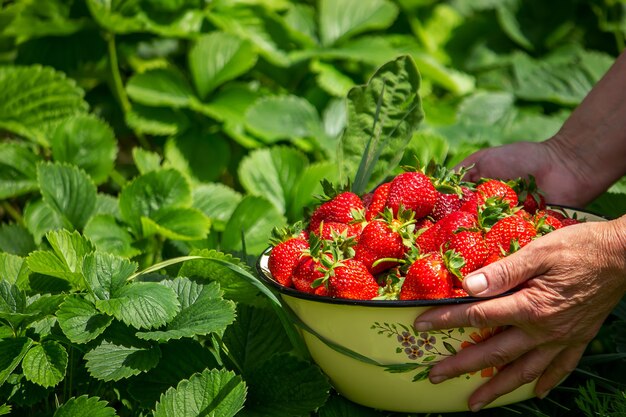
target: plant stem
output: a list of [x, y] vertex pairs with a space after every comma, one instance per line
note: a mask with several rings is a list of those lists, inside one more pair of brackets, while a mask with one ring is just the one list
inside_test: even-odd
[[23, 226], [24, 222], [24, 221], [22, 216], [20, 212], [16, 209], [7, 201], [2, 201], [2, 209], [17, 223]]

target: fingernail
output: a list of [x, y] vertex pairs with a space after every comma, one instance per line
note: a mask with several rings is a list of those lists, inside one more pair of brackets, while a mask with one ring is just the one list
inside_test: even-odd
[[464, 279], [465, 286], [469, 293], [476, 295], [480, 294], [488, 288], [488, 283], [486, 278], [484, 274], [480, 273], [479, 274], [471, 275]]
[[473, 412], [475, 412], [479, 411], [484, 407], [485, 403], [483, 402], [478, 402], [470, 405], [470, 410]]
[[414, 326], [417, 331], [428, 331], [432, 329], [432, 323], [428, 322], [416, 322], [415, 321]]
[[538, 394], [537, 393], [537, 397], [542, 400], [547, 397], [550, 392], [550, 390], [546, 390], [542, 392]]
[[448, 379], [448, 377], [446, 376], [441, 375], [437, 376], [430, 376], [430, 382], [434, 384], [438, 384]]

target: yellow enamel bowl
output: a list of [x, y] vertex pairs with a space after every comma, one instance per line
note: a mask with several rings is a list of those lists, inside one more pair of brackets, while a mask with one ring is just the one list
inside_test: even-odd
[[[273, 279], [268, 268], [269, 249], [259, 259], [257, 264], [258, 272], [265, 284], [277, 290], [280, 294], [283, 306], [300, 330], [305, 343], [313, 359], [330, 379], [337, 392], [354, 402], [365, 406], [382, 410], [413, 413], [456, 412], [468, 410], [467, 401], [472, 392], [489, 379], [497, 370], [488, 369], [449, 380], [436, 385], [430, 383], [427, 377], [431, 367], [438, 362], [497, 333], [500, 329], [455, 328], [441, 331], [417, 332], [412, 325], [416, 317], [428, 309], [437, 306], [478, 301], [472, 297], [437, 300], [393, 301], [377, 300], [357, 301], [315, 296], [284, 287]], [[492, 403], [489, 407], [501, 406], [525, 400], [533, 397], [534, 382], [522, 386]], [[593, 221], [600, 221], [605, 219], [577, 210], [578, 217]]]

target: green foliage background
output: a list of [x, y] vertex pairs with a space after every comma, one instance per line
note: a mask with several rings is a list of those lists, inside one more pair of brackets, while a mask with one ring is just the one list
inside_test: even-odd
[[[328, 416], [390, 415], [354, 405], [335, 394], [321, 372], [295, 347], [267, 297], [260, 295], [247, 267], [265, 249], [271, 228], [298, 220], [321, 192], [320, 179], [346, 180], [338, 168], [337, 149], [348, 118], [347, 95], [352, 87], [365, 83], [378, 67], [402, 54], [411, 56], [421, 73], [420, 93], [425, 117], [404, 153], [452, 165], [477, 149], [523, 140], [538, 141], [552, 136], [625, 46], [626, 4], [623, 0], [502, 0], [327, 0], [305, 1], [273, 0], [20, 0], [0, 3], [0, 357], [0, 414], [27, 415], [92, 416], [194, 416], [207, 411], [215, 415]], [[527, 402], [486, 415], [624, 415], [625, 308], [623, 302], [591, 345], [578, 370], [546, 400]], [[613, 217], [626, 213], [626, 182], [621, 180], [588, 208]], [[153, 265], [188, 254], [204, 258], [151, 271]]]

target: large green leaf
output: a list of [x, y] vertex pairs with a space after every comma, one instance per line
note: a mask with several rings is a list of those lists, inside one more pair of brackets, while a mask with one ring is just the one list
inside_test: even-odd
[[326, 378], [319, 368], [309, 362], [303, 361], [288, 354], [281, 354], [273, 356], [270, 360], [265, 362], [249, 375], [246, 380], [249, 385], [249, 395], [246, 404], [246, 408], [243, 412], [243, 416], [262, 416], [271, 415], [275, 417], [285, 417], [306, 416], [324, 404], [328, 397], [331, 386]]
[[418, 91], [420, 83], [420, 76], [413, 60], [407, 56], [403, 56], [380, 67], [366, 85], [355, 87], [348, 94], [348, 123], [341, 142], [343, 181], [354, 180], [353, 190], [358, 193], [362, 193], [379, 183], [395, 169], [414, 131], [419, 125], [424, 116]]
[[38, 199], [33, 199], [26, 204], [24, 210], [24, 219], [27, 229], [33, 236], [35, 243], [37, 244], [41, 243], [43, 237], [50, 231], [60, 229], [63, 227], [63, 221], [60, 215], [42, 200]]
[[0, 145], [0, 199], [4, 199], [21, 195], [33, 191], [37, 190], [37, 172], [36, 167], [40, 157], [35, 154], [31, 148], [23, 144], [12, 142], [2, 142]]
[[96, 310], [95, 305], [79, 296], [68, 296], [62, 304], [56, 314], [59, 325], [68, 339], [74, 343], [83, 344], [88, 342], [94, 339], [104, 332], [111, 322], [112, 317], [101, 314]]
[[291, 201], [287, 214], [290, 222], [294, 222], [302, 219], [305, 215], [305, 209], [319, 203], [315, 196], [323, 195], [323, 189], [321, 182], [324, 178], [337, 185], [339, 179], [339, 168], [336, 163], [330, 162], [318, 162], [306, 166], [295, 185]]
[[86, 368], [92, 377], [105, 381], [117, 381], [126, 378], [145, 372], [157, 365], [160, 357], [160, 351], [157, 345], [144, 344], [136, 346], [119, 345], [104, 339], [99, 345], [85, 354]]
[[106, 300], [110, 298], [119, 290], [124, 286], [128, 278], [137, 270], [137, 264], [125, 258], [102, 252], [94, 252], [84, 257], [82, 268], [84, 275], [84, 279], [87, 287], [96, 300]]
[[36, 249], [36, 246], [33, 237], [24, 226], [17, 224], [9, 224], [5, 223], [0, 225], [0, 251], [22, 256], [26, 256], [31, 252]]
[[293, 148], [286, 147], [263, 148], [254, 151], [242, 160], [238, 170], [240, 182], [249, 194], [263, 196], [272, 202], [281, 213], [286, 213], [290, 207], [293, 196], [297, 191], [295, 187], [308, 163], [306, 156]]
[[160, 136], [166, 136], [179, 134], [185, 131], [190, 124], [189, 119], [182, 110], [176, 108], [166, 107], [152, 107], [134, 103], [131, 108], [125, 115], [126, 123], [135, 131], [139, 133]]
[[134, 241], [131, 235], [126, 228], [119, 224], [114, 217], [110, 215], [102, 214], [93, 216], [84, 228], [84, 235], [93, 242], [97, 250], [103, 252], [107, 252], [116, 255], [130, 258], [139, 254], [140, 250], [132, 246]]
[[12, 338], [0, 339], [0, 387], [4, 384], [9, 376], [21, 362], [24, 357], [29, 350], [33, 343], [32, 339], [24, 337]]
[[59, 122], [69, 116], [86, 112], [87, 104], [83, 99], [83, 91], [77, 87], [74, 81], [69, 79], [62, 73], [41, 66], [21, 67], [4, 66], [0, 68], [0, 128], [20, 135], [44, 145], [48, 144], [48, 137]]
[[97, 185], [104, 182], [113, 169], [117, 153], [117, 145], [113, 130], [107, 123], [92, 115], [85, 114], [72, 117], [60, 122], [50, 138], [53, 159], [56, 161], [70, 163], [86, 171]]
[[207, 335], [213, 332], [221, 332], [235, 320], [234, 304], [222, 299], [218, 283], [210, 283], [206, 285], [199, 284], [186, 278], [178, 278], [172, 281], [163, 281], [164, 285], [174, 290], [181, 305], [181, 310], [166, 326], [157, 330], [148, 332], [138, 332], [137, 336], [142, 339], [164, 341], [186, 337], [192, 337], [196, 335]]
[[138, 103], [149, 106], [154, 106], [158, 107], [163, 106], [177, 108], [190, 106], [190, 104], [195, 95], [191, 87], [185, 78], [180, 72], [173, 68], [158, 68], [145, 72], [136, 74], [131, 77], [126, 85], [126, 89], [129, 97]]
[[101, 299], [96, 301], [97, 310], [112, 316], [126, 324], [137, 329], [151, 329], [161, 327], [172, 320], [180, 310], [180, 304], [175, 293], [172, 289], [158, 283], [150, 282], [138, 282], [125, 285], [113, 291], [108, 299]]
[[0, 281], [0, 319], [1, 319], [10, 324], [11, 328], [16, 329], [24, 322], [34, 318], [35, 314], [26, 311], [26, 305], [27, 301], [24, 292], [15, 285], [11, 284], [7, 281]]
[[24, 375], [28, 380], [44, 387], [51, 387], [56, 385], [64, 378], [68, 362], [68, 354], [64, 347], [59, 343], [55, 341], [46, 341], [31, 348], [24, 357], [22, 363], [22, 367]]
[[231, 188], [220, 183], [210, 183], [208, 184], [200, 184], [193, 188], [192, 192], [193, 200], [193, 206], [201, 211], [211, 220], [213, 228], [223, 229], [226, 223], [231, 216], [236, 207], [242, 199], [242, 195]]
[[226, 226], [222, 236], [222, 249], [228, 251], [241, 251], [244, 249], [242, 239], [245, 240], [245, 248], [248, 254], [260, 254], [268, 245], [268, 237], [274, 227], [284, 225], [286, 220], [270, 201], [265, 198], [257, 196], [246, 196], [242, 200], [233, 213]]
[[193, 208], [171, 208], [167, 207], [159, 210], [151, 214], [151, 217], [141, 217], [142, 233], [144, 237], [150, 236], [154, 234], [159, 234], [167, 238], [175, 240], [197, 240], [205, 238], [208, 233], [210, 226], [210, 220], [200, 211]]
[[257, 55], [251, 42], [230, 34], [221, 32], [214, 32], [202, 36], [196, 40], [189, 52], [189, 67], [197, 90], [201, 98], [205, 99], [213, 90], [222, 84], [248, 72], [256, 63]]
[[0, 253], [0, 280], [6, 281], [7, 283], [14, 284], [19, 288], [20, 286], [26, 279], [30, 273], [30, 271], [24, 258], [8, 253]]
[[108, 406], [107, 402], [103, 400], [101, 402], [99, 397], [88, 397], [86, 394], [79, 397], [72, 397], [65, 403], [59, 406], [52, 417], [75, 417], [79, 416], [100, 417], [113, 417], [117, 416], [116, 410]]
[[395, 19], [398, 13], [398, 8], [392, 3], [386, 0], [373, 0], [365, 2], [358, 0], [345, 0], [341, 1], [327, 0], [320, 0], [319, 5], [319, 15], [320, 37], [323, 46], [330, 46], [357, 34], [376, 29], [384, 29], [391, 25]]
[[188, 207], [192, 203], [190, 185], [179, 171], [172, 169], [163, 169], [165, 170], [152, 171], [139, 176], [124, 187], [119, 196], [120, 211], [123, 218], [133, 229], [137, 234], [141, 234], [142, 226], [141, 217], [144, 216], [149, 218], [158, 211], [165, 208]]
[[89, 176], [82, 170], [75, 166], [58, 163], [40, 163], [37, 170], [39, 186], [44, 202], [50, 206], [64, 221], [65, 227], [73, 229], [82, 229], [94, 212], [97, 192], [95, 185]]
[[188, 380], [181, 381], [176, 388], [172, 388], [162, 395], [154, 410], [154, 417], [198, 417], [203, 416], [230, 417], [236, 415], [243, 407], [246, 396], [246, 383], [232, 372], [221, 370], [206, 370], [199, 374], [195, 374]]
[[223, 136], [196, 129], [190, 129], [183, 134], [169, 138], [165, 144], [164, 153], [166, 163], [171, 166], [186, 174], [193, 180], [199, 182], [210, 182], [219, 179], [227, 169], [230, 159], [230, 146], [227, 140]]

